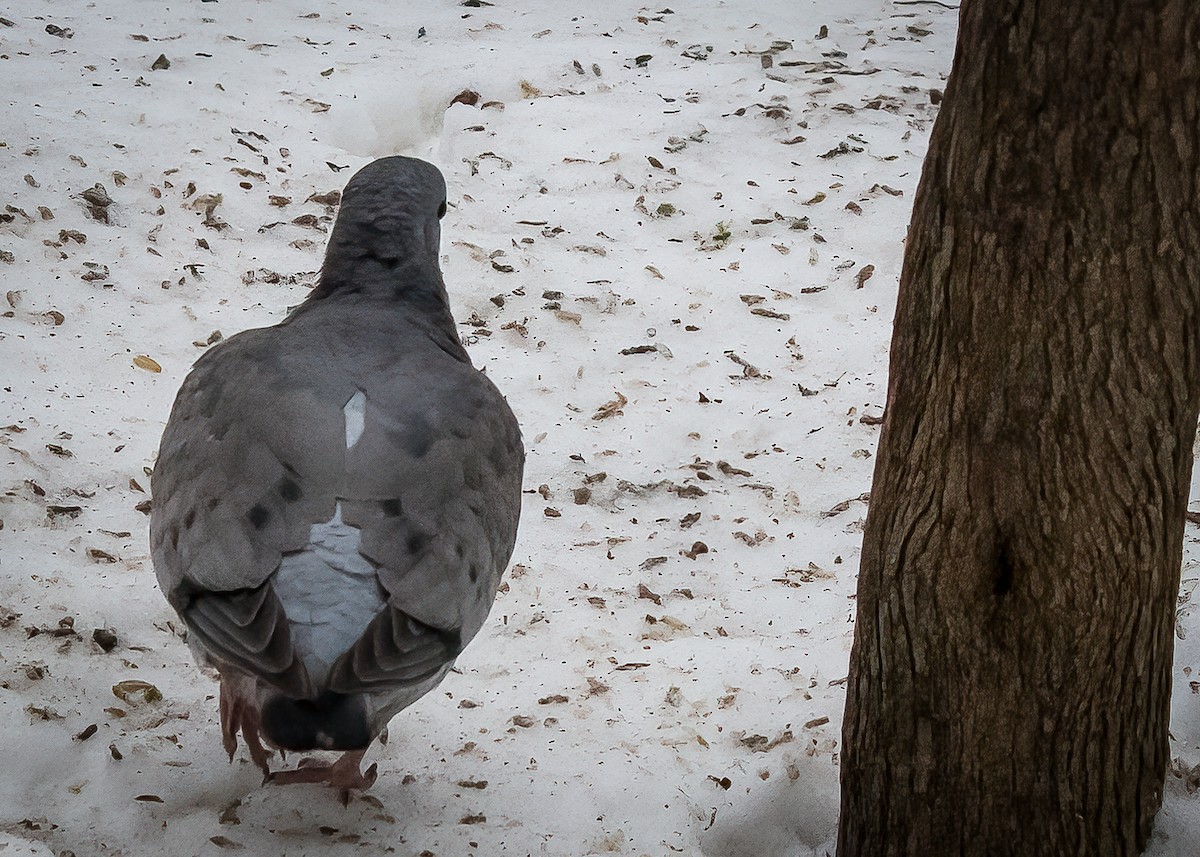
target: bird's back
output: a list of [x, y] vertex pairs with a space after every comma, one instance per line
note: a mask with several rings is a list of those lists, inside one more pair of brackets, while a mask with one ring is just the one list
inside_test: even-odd
[[155, 472], [152, 550], [161, 587], [188, 624], [197, 656], [221, 670], [253, 677], [267, 736], [289, 749], [343, 748], [376, 734], [393, 714], [436, 685], [484, 622], [514, 545], [524, 455], [516, 421], [497, 389], [466, 360], [456, 337], [418, 311], [385, 300], [333, 295], [278, 326], [239, 334], [201, 359], [183, 386], [168, 423]]

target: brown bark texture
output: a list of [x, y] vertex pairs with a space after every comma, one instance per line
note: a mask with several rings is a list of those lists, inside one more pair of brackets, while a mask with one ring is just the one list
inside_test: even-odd
[[902, 274], [892, 346], [888, 402], [863, 546], [843, 737], [839, 857], [978, 855], [1134, 855], [1144, 848], [1161, 800], [1168, 748], [1174, 616], [1200, 390], [1200, 4], [1193, 0], [963, 0], [956, 56], [917, 192]]

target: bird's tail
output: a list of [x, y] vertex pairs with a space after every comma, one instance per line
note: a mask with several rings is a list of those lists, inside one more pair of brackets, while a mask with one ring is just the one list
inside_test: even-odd
[[262, 730], [271, 743], [278, 747], [293, 751], [328, 750], [344, 751], [365, 749], [372, 740], [363, 697], [326, 691], [314, 699], [297, 699], [278, 693], [268, 699], [262, 710]]

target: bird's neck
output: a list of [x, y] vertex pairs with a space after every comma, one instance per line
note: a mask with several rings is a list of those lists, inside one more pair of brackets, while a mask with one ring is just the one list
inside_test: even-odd
[[462, 346], [450, 308], [448, 295], [436, 259], [413, 255], [395, 264], [372, 257], [361, 257], [348, 264], [344, 257], [336, 267], [326, 267], [318, 285], [294, 313], [293, 317], [327, 302], [346, 302], [361, 305], [370, 310], [366, 317], [370, 323], [389, 324], [388, 319], [399, 313], [426, 330], [442, 349], [469, 363], [469, 358]]
[[445, 289], [436, 253], [420, 252], [372, 252], [372, 248], [365, 247], [355, 253], [327, 254], [322, 270], [319, 284], [310, 295], [310, 300], [319, 300], [336, 293], [403, 299], [410, 296], [422, 296], [426, 293], [434, 293], [447, 303]]

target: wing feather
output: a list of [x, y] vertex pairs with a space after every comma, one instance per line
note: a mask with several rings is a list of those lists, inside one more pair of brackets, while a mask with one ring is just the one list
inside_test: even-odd
[[344, 693], [383, 690], [426, 682], [452, 663], [461, 646], [457, 633], [437, 630], [394, 608], [389, 608], [377, 616], [352, 648], [333, 665], [329, 680], [329, 689]]
[[285, 613], [270, 584], [265, 583], [257, 588], [226, 592], [199, 592], [185, 601], [180, 612], [189, 630], [190, 639], [218, 669], [227, 665], [259, 677], [279, 689], [303, 696], [308, 683], [307, 676], [293, 646]]

